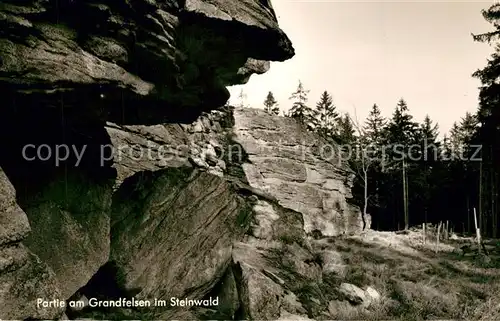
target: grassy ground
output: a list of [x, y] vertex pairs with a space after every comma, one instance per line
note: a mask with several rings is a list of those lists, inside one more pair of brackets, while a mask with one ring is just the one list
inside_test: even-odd
[[473, 244], [470, 251], [464, 255], [460, 248], [467, 244], [472, 244], [470, 240], [460, 238], [443, 242], [436, 247], [436, 236], [428, 235], [424, 245], [421, 231], [411, 231], [407, 234], [369, 231], [363, 235], [319, 240], [321, 248], [335, 251], [340, 254], [347, 270], [343, 281], [365, 288], [372, 285], [382, 296], [380, 302], [364, 311], [352, 309], [338, 309], [334, 318], [348, 320], [358, 319], [369, 320], [384, 320], [389, 319], [412, 320], [437, 319], [442, 320], [459, 319], [489, 321], [500, 320], [500, 243], [489, 241], [489, 254], [487, 258], [478, 254]]

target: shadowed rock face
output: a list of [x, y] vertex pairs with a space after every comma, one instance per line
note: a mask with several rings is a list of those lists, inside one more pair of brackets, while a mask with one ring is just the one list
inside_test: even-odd
[[19, 98], [28, 95], [40, 103], [38, 107], [59, 106], [62, 99], [68, 107], [76, 108], [83, 114], [91, 114], [99, 119], [122, 123], [146, 124], [172, 122], [191, 122], [204, 110], [210, 110], [223, 105], [230, 96], [225, 86], [245, 83], [251, 74], [266, 72], [269, 67], [268, 61], [283, 61], [295, 55], [289, 38], [279, 29], [273, 9], [268, 1], [250, 0], [240, 1], [160, 0], [110, 1], [57, 0], [7, 1], [0, 4], [0, 86]]
[[[252, 74], [260, 74], [269, 70], [269, 61], [283, 61], [295, 55], [289, 38], [280, 30], [270, 3], [257, 0], [235, 1], [133, 0], [0, 0], [0, 87], [3, 96], [0, 111], [0, 167], [6, 174], [0, 178], [0, 191], [8, 185], [8, 200], [0, 199], [0, 318], [14, 319], [35, 318], [51, 319], [60, 316], [61, 309], [35, 310], [32, 300], [37, 297], [67, 299], [86, 283], [110, 258], [110, 215], [114, 188], [119, 188], [125, 179], [140, 171], [155, 170], [173, 165], [153, 164], [133, 159], [121, 162], [103, 158], [104, 146], [115, 144], [117, 139], [105, 129], [107, 121], [122, 125], [153, 125], [169, 123], [174, 137], [181, 123], [191, 123], [203, 112], [224, 106], [229, 96], [226, 86], [245, 83]], [[214, 183], [203, 174], [206, 187], [215, 186], [234, 199], [225, 213], [234, 214], [241, 200], [219, 181]], [[227, 236], [219, 258], [215, 252], [218, 265], [207, 273], [223, 273], [230, 257]], [[70, 154], [66, 159], [56, 163], [56, 146], [70, 147]], [[42, 160], [34, 156], [39, 146], [45, 146], [52, 151], [52, 156]], [[193, 149], [193, 159], [179, 160], [175, 166], [190, 166], [193, 160], [200, 162], [198, 151]], [[212, 281], [210, 275], [196, 284], [204, 288], [195, 293], [207, 292]], [[139, 284], [151, 293], [150, 284]], [[184, 284], [179, 293], [184, 293], [189, 284]], [[26, 154], [25, 146], [33, 146]]]
[[16, 203], [16, 192], [0, 167], [0, 298], [0, 315], [2, 319], [24, 319], [28, 318], [45, 319], [51, 319], [62, 314], [64, 309], [53, 307], [49, 308], [37, 307], [36, 298], [44, 298], [48, 300], [59, 299], [61, 295], [54, 274], [51, 269], [26, 247], [22, 243], [30, 231], [30, 227], [27, 216]]

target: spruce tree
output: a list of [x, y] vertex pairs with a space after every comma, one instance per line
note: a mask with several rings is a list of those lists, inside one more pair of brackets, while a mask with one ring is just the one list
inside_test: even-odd
[[352, 144], [356, 141], [354, 125], [353, 124], [350, 116], [348, 113], [344, 113], [343, 115], [339, 117], [337, 124], [337, 137], [340, 144]]
[[428, 115], [426, 115], [423, 122], [420, 127], [420, 136], [422, 151], [424, 156], [422, 159], [427, 162], [431, 162], [432, 163], [438, 160], [438, 158], [441, 153], [439, 146], [438, 138], [439, 132], [438, 133], [439, 128], [438, 124], [434, 124]]
[[409, 109], [405, 100], [402, 97], [398, 102], [393, 114], [392, 118], [389, 123], [387, 128], [388, 139], [391, 144], [399, 144], [405, 146], [407, 146], [415, 142], [418, 138], [418, 124], [413, 121], [413, 116], [409, 113]]
[[461, 119], [459, 127], [460, 127], [461, 137], [462, 142], [464, 145], [468, 145], [472, 143], [473, 141], [478, 128], [478, 123], [476, 115], [469, 112], [466, 112], [465, 116]]
[[317, 132], [324, 137], [332, 136], [335, 132], [335, 125], [339, 118], [339, 114], [337, 113], [336, 108], [333, 103], [331, 95], [325, 90], [322, 94], [319, 101], [317, 102], [315, 112], [315, 127]]
[[313, 119], [313, 114], [311, 108], [307, 106], [308, 97], [309, 90], [305, 90], [301, 81], [299, 79], [299, 83], [297, 88], [291, 95], [290, 99], [293, 100], [293, 104], [289, 112], [290, 117], [297, 119], [300, 123], [306, 125], [310, 130], [314, 126]]
[[452, 159], [456, 159], [462, 154], [463, 146], [463, 141], [462, 132], [458, 123], [454, 122], [450, 130], [448, 137], [448, 144], [450, 151], [450, 156]]
[[241, 89], [239, 94], [238, 97], [239, 102], [237, 106], [240, 108], [244, 108], [248, 107], [246, 100], [247, 100], [247, 96], [243, 89]]
[[374, 104], [371, 109], [369, 114], [365, 122], [364, 131], [369, 142], [370, 143], [378, 146], [383, 143], [383, 139], [384, 129], [386, 125], [387, 121], [381, 114], [381, 112], [377, 104]]
[[278, 104], [272, 92], [270, 91], [269, 91], [266, 98], [264, 102], [265, 110], [268, 113], [274, 115], [279, 115], [279, 109]]
[[438, 139], [439, 131], [438, 133], [439, 126], [432, 121], [429, 115], [426, 115], [423, 122], [420, 126], [421, 153], [419, 165], [413, 171], [411, 188], [413, 192], [410, 198], [413, 204], [421, 207], [423, 211], [424, 223], [427, 223], [429, 218], [428, 215], [429, 211], [432, 207], [432, 203], [433, 197], [443, 186], [444, 181], [441, 177], [442, 170], [438, 165], [440, 164], [441, 148]]
[[[413, 121], [413, 116], [409, 113], [409, 109], [405, 100], [401, 97], [396, 107], [392, 118], [387, 127], [387, 141], [394, 148], [388, 153], [390, 158], [388, 163], [385, 164], [396, 174], [393, 178], [394, 180], [393, 184], [398, 190], [402, 191], [402, 198], [403, 202], [402, 206], [404, 214], [404, 227], [408, 230], [409, 224], [409, 196], [408, 189], [410, 184], [408, 180], [409, 175], [407, 171], [414, 171], [413, 165], [409, 161], [409, 147], [418, 141], [419, 136], [419, 127], [417, 123]], [[399, 168], [400, 173], [397, 172]]]
[[[482, 160], [474, 163], [477, 167], [477, 181], [479, 181], [479, 190], [476, 195], [479, 220], [482, 221], [483, 214], [483, 210], [489, 212], [491, 216], [491, 230], [489, 227], [485, 230], [490, 232], [496, 237], [499, 228], [500, 208], [497, 206], [500, 201], [499, 185], [500, 167], [500, 110], [499, 106], [500, 98], [500, 84], [498, 80], [500, 77], [500, 41], [500, 13], [499, 15], [500, 4], [496, 3], [489, 8], [481, 12], [486, 21], [492, 25], [493, 30], [479, 35], [473, 35], [473, 40], [481, 42], [486, 42], [494, 45], [494, 51], [487, 63], [483, 68], [476, 71], [473, 76], [479, 79], [481, 83], [479, 98], [479, 109], [477, 113], [477, 119], [480, 125], [477, 129], [475, 137], [476, 143], [482, 146], [480, 156]], [[483, 186], [483, 183], [488, 185], [488, 193]], [[484, 222], [482, 228], [486, 227]]]

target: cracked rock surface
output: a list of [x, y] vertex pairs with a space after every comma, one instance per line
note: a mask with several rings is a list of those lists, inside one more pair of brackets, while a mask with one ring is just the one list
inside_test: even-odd
[[[67, 105], [87, 102], [89, 109], [96, 108], [94, 101], [102, 100], [103, 110], [98, 112], [97, 118], [118, 123], [148, 124], [180, 121], [191, 122], [203, 112], [224, 105], [229, 96], [226, 86], [245, 83], [251, 74], [260, 74], [269, 70], [269, 61], [283, 61], [293, 57], [294, 51], [291, 42], [278, 25], [272, 6], [268, 1], [250, 0], [241, 1], [177, 0], [148, 1], [144, 0], [126, 1], [41, 0], [21, 1], [6, 0], [0, 3], [0, 87], [13, 93], [27, 95], [43, 102], [45, 106], [57, 106], [63, 95]], [[128, 111], [125, 115], [121, 112], [124, 107]]]

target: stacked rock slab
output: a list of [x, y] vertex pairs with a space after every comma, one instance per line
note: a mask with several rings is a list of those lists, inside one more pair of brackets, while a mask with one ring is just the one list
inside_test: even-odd
[[347, 159], [342, 156], [338, 145], [326, 141], [301, 127], [294, 119], [269, 115], [262, 110], [246, 108], [234, 110], [234, 127], [235, 139], [244, 149], [248, 155], [248, 162], [242, 165], [250, 185], [256, 188], [264, 190], [276, 198], [282, 206], [302, 213], [304, 221], [304, 228], [307, 233], [317, 230], [324, 236], [332, 236], [360, 232], [363, 228], [360, 209], [349, 202], [352, 197], [351, 191], [355, 175], [347, 164]]
[[[141, 181], [142, 188], [125, 193], [126, 197], [115, 198], [117, 206], [112, 216], [121, 222], [112, 224], [112, 258], [125, 268], [123, 272], [129, 289], [141, 289], [140, 296], [170, 296], [182, 293], [196, 297], [208, 293], [207, 280], [212, 278], [215, 295], [228, 301], [218, 310], [219, 315], [208, 314], [208, 318], [231, 317], [260, 319], [301, 318], [327, 311], [329, 301], [319, 293], [328, 291], [328, 284], [322, 284], [322, 273], [331, 273], [329, 265], [319, 266], [307, 237], [315, 228], [325, 235], [336, 235], [359, 232], [362, 227], [360, 209], [349, 203], [353, 174], [344, 161], [338, 164], [339, 158], [322, 159], [317, 147], [324, 142], [314, 134], [306, 132], [293, 120], [269, 115], [262, 110], [225, 108], [201, 116], [191, 125], [121, 126], [109, 123], [107, 129], [114, 146], [120, 147], [115, 164], [122, 187], [134, 181]], [[165, 191], [165, 185], [156, 183], [160, 176], [173, 174], [169, 168], [191, 172], [187, 167], [196, 168], [213, 176], [212, 184], [203, 184], [208, 192], [227, 181], [251, 195], [252, 219], [244, 237], [240, 233], [233, 234], [231, 256], [233, 264], [227, 265], [226, 251], [214, 251], [197, 244], [203, 233], [194, 222], [187, 224], [198, 231], [193, 234], [187, 232], [180, 222], [186, 214], [184, 209], [172, 210], [170, 191], [182, 199], [184, 194], [175, 187], [170, 187]], [[195, 244], [206, 260], [215, 264], [208, 279], [203, 280], [209, 270], [205, 269], [194, 279], [189, 267], [176, 263], [180, 253], [190, 247], [177, 248], [160, 244], [177, 244], [175, 239], [186, 239], [187, 234], [195, 237], [183, 244]], [[176, 283], [175, 291], [153, 286], [145, 275], [155, 275], [166, 284], [173, 284], [171, 278], [185, 272], [183, 282]], [[228, 227], [220, 222], [214, 227], [206, 226], [206, 231], [217, 231], [223, 240]], [[132, 206], [140, 192], [148, 199], [146, 208]], [[133, 157], [140, 157], [130, 146], [136, 146], [135, 151], [150, 149], [150, 155], [142, 155], [142, 162], [133, 162]], [[344, 207], [317, 208], [332, 199], [336, 200]], [[306, 287], [318, 292], [311, 297], [301, 297]], [[197, 184], [197, 177], [189, 184], [179, 175], [176, 185]], [[197, 222], [203, 221], [203, 213], [191, 210]], [[183, 310], [178, 314], [164, 313], [161, 318], [182, 317]], [[156, 223], [161, 216], [170, 224], [162, 227]], [[193, 205], [202, 200], [196, 194], [190, 194]], [[311, 195], [321, 199], [318, 203], [306, 203]], [[174, 237], [170, 231], [174, 227], [179, 235]], [[193, 289], [189, 288], [188, 283], [200, 284]], [[195, 309], [193, 315], [207, 315]], [[229, 190], [225, 201], [233, 199]], [[224, 211], [228, 217], [234, 217], [231, 211]], [[138, 255], [140, 251], [157, 254]], [[150, 233], [150, 224], [158, 227]], [[197, 260], [197, 256], [190, 256], [188, 261]], [[139, 223], [133, 223], [134, 212]], [[166, 266], [176, 268], [168, 273]], [[205, 214], [213, 212], [207, 206]], [[300, 159], [303, 152], [306, 160]], [[142, 244], [141, 249], [133, 244]]]

